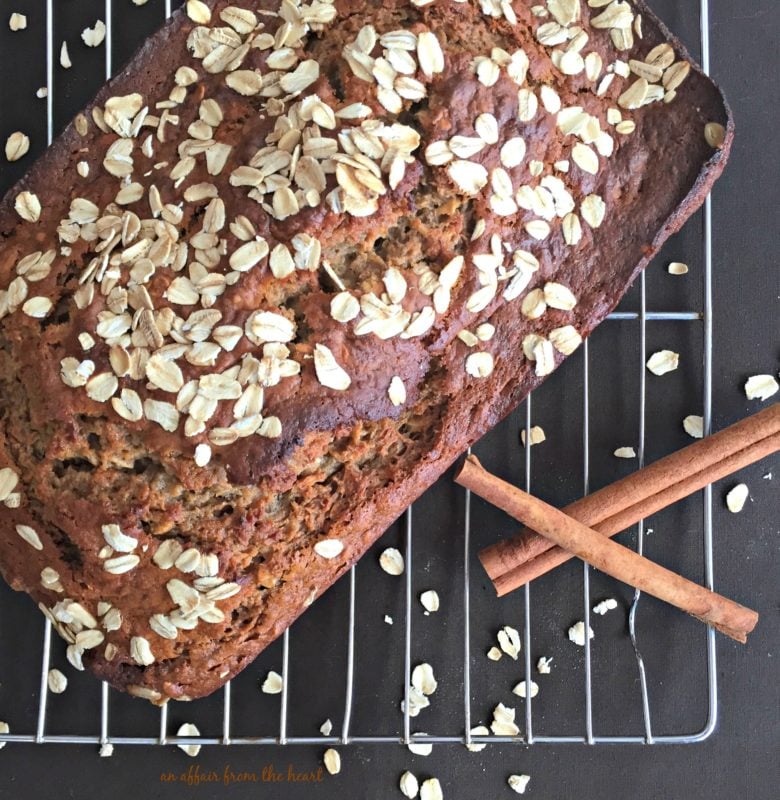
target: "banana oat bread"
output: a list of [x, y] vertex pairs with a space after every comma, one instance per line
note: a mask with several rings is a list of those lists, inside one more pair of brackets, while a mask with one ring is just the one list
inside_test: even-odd
[[719, 91], [642, 3], [611, 0], [236, 0], [232, 3], [189, 1], [77, 118], [0, 205], [0, 567], [11, 587], [28, 592], [68, 644], [68, 659], [118, 688], [156, 702], [207, 695], [241, 670], [354, 562], [416, 496], [562, 362], [609, 312], [662, 243], [697, 208], [725, 164], [734, 130]]

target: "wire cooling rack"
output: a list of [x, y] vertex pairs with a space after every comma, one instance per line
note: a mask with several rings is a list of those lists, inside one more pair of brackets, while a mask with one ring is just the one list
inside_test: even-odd
[[[545, 709], [543, 699], [524, 699], [518, 718], [522, 733], [516, 737], [472, 736], [471, 727], [488, 720], [496, 699], [485, 703], [485, 687], [496, 683], [483, 651], [493, 643], [482, 628], [508, 623], [522, 629], [521, 678], [544, 682], [533, 670], [540, 635], [548, 649], [555, 643], [551, 630], [565, 642], [565, 614], [591, 625], [592, 598], [606, 587], [604, 576], [573, 564], [558, 571], [569, 574], [537, 589], [538, 580], [507, 600], [497, 601], [474, 557], [478, 549], [498, 537], [489, 510], [457, 487], [449, 486], [444, 495], [435, 490], [409, 509], [392, 533], [405, 555], [406, 572], [386, 600], [400, 611], [393, 658], [387, 654], [376, 588], [387, 576], [377, 573], [370, 555], [257, 661], [276, 658], [284, 683], [279, 699], [261, 697], [256, 684], [261, 668], [252, 667], [215, 697], [156, 710], [86, 678], [71, 674], [70, 712], [54, 725], [61, 697], [49, 694], [48, 669], [63, 662], [49, 622], [44, 623], [40, 661], [28, 631], [42, 624], [30, 605], [19, 605], [10, 591], [0, 597], [0, 635], [11, 624], [27, 631], [25, 647], [16, 648], [11, 667], [0, 653], [0, 718], [9, 720], [12, 733], [0, 734], [0, 742], [127, 744], [210, 744], [259, 745], [379, 743], [605, 743], [686, 744], [705, 740], [717, 725], [716, 641], [712, 629], [684, 627], [653, 601], [625, 593], [626, 622], [608, 646], [606, 671], [598, 638], [585, 644], [558, 686], [558, 699]], [[644, 463], [648, 422], [658, 414], [657, 399], [648, 400], [646, 363], [649, 341], [660, 327], [690, 336], [698, 371], [686, 394], [699, 393], [706, 435], [710, 430], [712, 387], [712, 281], [711, 208], [710, 199], [684, 232], [701, 267], [700, 308], [674, 311], [648, 311], [649, 279], [644, 273], [621, 307], [565, 367], [567, 385], [576, 384], [578, 397], [567, 392], [558, 409], [556, 375], [475, 448], [485, 462], [511, 439], [516, 453], [501, 467], [528, 490], [539, 491], [539, 476], [554, 502], [563, 500], [549, 473], [566, 473], [570, 496], [587, 493], [594, 482], [594, 406], [623, 408], [619, 387], [594, 377], [596, 341], [608, 353], [626, 351], [619, 357], [639, 383], [632, 388], [632, 423], [640, 466]], [[412, 732], [418, 721], [399, 709], [398, 701], [408, 699], [410, 673], [421, 648], [412, 633], [423, 628], [422, 648], [444, 660], [448, 689], [436, 720], [443, 734]], [[514, 437], [523, 426], [529, 442], [532, 418], [549, 406], [557, 417], [580, 416], [578, 458], [567, 451], [532, 476], [532, 448], [521, 451]], [[51, 143], [58, 122], [55, 71], [61, 33], [53, 0], [3, 3], [5, 15], [26, 5], [45, 29], [46, 138]], [[300, 704], [292, 678], [300, 670], [307, 684], [313, 671], [327, 676], [326, 702], [318, 705], [339, 720], [330, 736], [315, 735], [311, 720], [304, 735], [292, 732], [291, 709]], [[688, 519], [686, 554], [699, 547], [701, 579], [713, 589], [712, 493], [708, 487], [694, 501], [693, 523]], [[113, 74], [116, 35], [126, 34], [126, 22], [140, 11], [125, 0], [80, 3], [106, 22], [105, 74]], [[431, 626], [415, 602], [414, 589], [436, 573], [436, 564], [453, 602], [436, 615], [447, 626], [445, 636]], [[709, 71], [709, 0], [699, 0], [700, 62]], [[361, 632], [358, 575], [371, 587], [372, 631]], [[444, 514], [447, 537], [433, 547], [448, 551], [414, 556]], [[198, 717], [203, 735], [183, 738], [168, 732], [183, 717]], [[237, 725], [235, 720], [259, 699], [266, 704], [260, 718]], [[339, 652], [334, 670], [309, 662], [326, 652]], [[687, 706], [679, 697], [696, 694], [691, 723], [675, 712]], [[640, 553], [650, 532], [641, 522], [631, 534]], [[128, 734], [123, 721], [143, 706], [144, 710]], [[696, 664], [676, 685], [673, 678], [692, 657]], [[366, 678], [363, 663], [373, 658], [378, 679]], [[615, 640], [630, 648], [630, 660], [617, 656]], [[326, 621], [312, 629], [306, 618], [319, 613]], [[173, 2], [165, 0], [154, 13], [170, 15]], [[651, 650], [661, 678], [645, 662]], [[422, 514], [426, 537], [420, 537], [418, 515]], [[640, 610], [654, 619], [639, 624]], [[607, 711], [609, 726], [596, 722]], [[375, 709], [370, 716], [359, 711], [367, 705]], [[449, 530], [452, 513], [459, 529]], [[291, 651], [306, 651], [296, 662]], [[79, 29], [93, 21], [79, 18]], [[603, 671], [611, 683], [603, 689]], [[390, 694], [380, 700], [385, 683]], [[80, 725], [72, 725], [74, 708]], [[57, 10], [59, 17], [76, 12]], [[648, 633], [661, 627], [660, 637]]]

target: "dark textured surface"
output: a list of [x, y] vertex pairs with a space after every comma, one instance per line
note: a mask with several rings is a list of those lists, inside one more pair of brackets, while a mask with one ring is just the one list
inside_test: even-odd
[[[376, 798], [397, 797], [396, 782], [402, 770], [441, 777], [446, 797], [511, 796], [504, 783], [507, 774], [523, 771], [533, 775], [527, 796], [589, 798], [775, 797], [778, 780], [777, 599], [777, 484], [760, 478], [778, 467], [776, 459], [744, 472], [754, 500], [740, 517], [729, 516], [719, 501], [728, 485], [715, 488], [715, 587], [759, 609], [763, 618], [746, 648], [719, 639], [720, 725], [714, 736], [702, 745], [668, 748], [606, 747], [491, 747], [479, 755], [443, 746], [426, 760], [394, 747], [343, 749], [343, 775], [319, 786], [184, 789], [159, 785], [160, 772], [185, 770], [192, 762], [177, 750], [119, 749], [113, 760], [98, 761], [93, 748], [8, 746], [2, 753], [1, 797], [89, 797], [108, 790], [118, 797], [229, 797], [328, 798], [343, 794]], [[756, 3], [747, 9], [715, 1], [713, 19], [713, 72], [731, 99], [740, 131], [729, 170], [715, 193], [715, 426], [722, 427], [753, 409], [740, 390], [746, 375], [777, 369], [777, 268], [772, 247], [778, 189], [766, 160], [778, 98], [768, 55], [777, 44], [778, 20], [774, 3]], [[434, 733], [457, 730], [459, 645], [461, 626], [457, 561], [462, 511], [459, 497], [445, 481], [415, 510], [417, 588], [438, 588], [447, 617], [415, 618], [414, 654], [451, 675], [454, 685], [443, 683], [433, 702], [438, 723], [423, 719], [421, 727]], [[611, 458], [613, 448], [636, 440], [636, 325], [622, 322], [603, 325], [591, 344], [591, 479], [595, 487], [632, 468]], [[640, 613], [640, 635], [650, 668], [651, 692], [657, 731], [692, 730], [703, 722], [702, 629], [680, 621], [679, 615], [651, 602]], [[358, 733], [387, 732], [401, 685], [401, 629], [385, 629], [378, 620], [387, 610], [399, 619], [403, 607], [398, 588], [369, 559], [359, 570]], [[568, 569], [533, 588], [534, 653], [556, 656], [555, 683], [541, 684], [537, 732], [582, 734], [582, 671], [563, 638], [565, 626], [580, 616], [579, 569]], [[294, 734], [311, 734], [325, 716], [340, 720], [345, 587], [340, 585], [292, 631]], [[546, 427], [550, 446], [534, 450], [534, 483], [541, 495], [562, 505], [581, 492], [580, 401], [582, 363], [578, 355], [534, 399], [534, 421]], [[696, 323], [650, 323], [649, 348], [672, 345], [682, 353], [686, 370], [649, 383], [649, 459], [686, 443], [677, 421], [698, 408], [700, 332]], [[25, 599], [4, 590], [0, 630], [4, 642], [15, 642], [16, 657], [2, 659], [0, 714], [18, 731], [30, 732], [35, 709], [40, 625]], [[641, 732], [634, 672], [627, 650], [623, 616], [605, 619], [597, 633], [596, 733]], [[510, 700], [502, 682], [518, 675], [509, 663], [490, 670], [482, 654], [498, 622], [522, 623], [522, 598], [493, 601], [480, 573], [474, 576], [472, 632], [475, 722], [499, 699]], [[694, 220], [667, 247], [648, 274], [648, 301], [652, 309], [701, 307], [699, 224]], [[656, 521], [646, 544], [650, 555], [693, 576], [701, 575], [699, 503], [694, 501]], [[322, 748], [209, 749], [196, 760], [202, 770], [257, 770], [271, 761], [283, 773], [291, 761], [299, 771], [315, 767]], [[280, 663], [280, 651], [272, 647], [234, 691], [236, 733], [275, 731], [277, 704], [253, 693], [253, 682]], [[96, 732], [98, 694], [91, 679], [75, 675], [69, 692], [51, 702], [50, 732]], [[514, 416], [476, 450], [482, 459], [522, 482], [521, 455], [515, 445], [522, 413]], [[112, 694], [111, 733], [154, 735], [157, 718]], [[204, 732], [219, 733], [220, 704], [207, 702], [178, 710], [170, 730], [186, 719], [196, 720]], [[693, 10], [658, 2], [663, 17], [696, 51], [696, 22]], [[493, 541], [509, 522], [475, 507], [475, 548]], [[662, 269], [672, 258], [692, 264], [691, 280], [670, 279]], [[630, 594], [599, 578], [595, 591], [627, 598]], [[92, 83], [72, 100], [71, 111], [100, 83], [98, 63]], [[321, 666], [318, 682], [311, 689], [312, 673], [307, 649]], [[103, 4], [84, 3], [82, 26]], [[157, 22], [153, 4], [131, 12]], [[638, 296], [632, 291], [622, 307], [635, 310]], [[2, 86], [6, 105], [19, 86]], [[54, 664], [63, 669], [64, 657], [57, 650]], [[40, 82], [30, 75], [28, 91]], [[19, 113], [29, 100], [16, 100]], [[318, 649], [306, 648], [314, 636]]]

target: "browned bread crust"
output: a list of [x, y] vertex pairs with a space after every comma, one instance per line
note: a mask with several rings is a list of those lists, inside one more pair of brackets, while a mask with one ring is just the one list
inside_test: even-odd
[[527, 3], [386, 0], [285, 3], [285, 32], [274, 0], [233, 4], [210, 2], [212, 34], [179, 12], [138, 53], [0, 203], [0, 568], [9, 584], [32, 595], [70, 644], [69, 657], [119, 688], [155, 701], [207, 695], [241, 670], [362, 555], [391, 522], [471, 444], [520, 402], [611, 310], [660, 246], [698, 207], [725, 165], [734, 131], [730, 113], [719, 91], [644, 4], [550, 1], [543, 17]]

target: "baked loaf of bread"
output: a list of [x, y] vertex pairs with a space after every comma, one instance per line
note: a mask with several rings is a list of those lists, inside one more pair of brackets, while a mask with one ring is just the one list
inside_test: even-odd
[[207, 695], [246, 666], [358, 558], [395, 518], [472, 443], [521, 401], [605, 317], [666, 237], [696, 209], [725, 164], [733, 133], [729, 111], [717, 89], [641, 2], [618, 0], [235, 0], [231, 3], [189, 1], [67, 129], [0, 205], [0, 568], [11, 586], [29, 593], [68, 644], [68, 659], [121, 689], [156, 702]]

